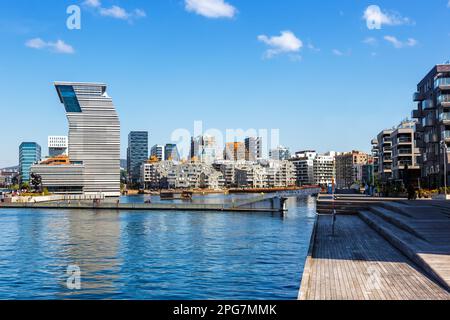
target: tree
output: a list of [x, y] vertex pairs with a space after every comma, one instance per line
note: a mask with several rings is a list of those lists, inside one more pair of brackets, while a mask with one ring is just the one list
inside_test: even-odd
[[20, 185], [20, 190], [27, 190], [27, 192], [30, 188], [30, 184], [27, 182], [22, 182]]
[[33, 186], [35, 192], [40, 192], [42, 184], [42, 180], [41, 176], [34, 173], [31, 173], [30, 179], [31, 177], [31, 183]]

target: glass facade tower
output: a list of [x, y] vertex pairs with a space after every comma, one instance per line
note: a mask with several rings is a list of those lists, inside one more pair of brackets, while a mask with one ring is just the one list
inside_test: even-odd
[[40, 145], [34, 142], [22, 142], [19, 147], [19, 169], [20, 179], [22, 183], [30, 181], [30, 172], [31, 166], [41, 160], [41, 149]]

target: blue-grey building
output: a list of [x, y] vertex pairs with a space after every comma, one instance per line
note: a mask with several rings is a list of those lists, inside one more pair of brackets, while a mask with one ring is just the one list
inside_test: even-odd
[[176, 144], [166, 144], [165, 147], [164, 152], [165, 160], [179, 161], [180, 159], [180, 157], [177, 146]]
[[128, 180], [129, 184], [135, 184], [140, 182], [140, 170], [141, 166], [144, 162], [148, 160], [148, 154], [149, 150], [148, 145], [148, 131], [131, 131], [128, 136], [127, 161]]
[[22, 142], [19, 147], [19, 172], [20, 180], [22, 183], [30, 181], [30, 169], [32, 165], [40, 161], [41, 161], [41, 149], [40, 145], [34, 142]]

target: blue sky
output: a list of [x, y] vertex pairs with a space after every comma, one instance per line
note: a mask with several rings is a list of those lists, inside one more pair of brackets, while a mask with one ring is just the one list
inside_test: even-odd
[[[92, 0], [88, 3], [72, 0], [6, 0], [0, 2], [0, 85], [1, 89], [0, 166], [16, 165], [20, 141], [37, 141], [45, 151], [48, 135], [67, 134], [67, 121], [52, 84], [54, 80], [106, 82], [119, 112], [122, 126], [122, 156], [125, 156], [127, 134], [131, 130], [149, 130], [151, 145], [167, 143], [173, 130], [180, 128], [193, 130], [194, 120], [202, 120], [205, 128], [231, 129], [280, 128], [280, 142], [294, 150], [308, 149], [344, 151], [354, 149], [370, 151], [370, 141], [382, 128], [394, 126], [410, 114], [414, 106], [411, 98], [417, 83], [434, 65], [450, 59], [450, 4], [448, 0], [421, 1], [417, 0], [362, 1], [244, 0]], [[81, 30], [69, 30], [66, 26], [68, 5], [79, 5], [81, 9]]]

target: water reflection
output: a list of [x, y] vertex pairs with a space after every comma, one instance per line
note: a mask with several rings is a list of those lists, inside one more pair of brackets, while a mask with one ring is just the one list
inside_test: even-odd
[[[82, 211], [0, 210], [0, 299], [78, 299], [83, 298], [106, 299], [292, 299], [296, 298], [315, 214], [315, 204], [312, 198], [292, 198], [288, 200], [289, 212], [283, 218], [279, 214], [261, 213], [252, 214], [230, 213], [151, 212]], [[66, 286], [66, 269], [68, 265], [78, 265], [81, 269], [81, 291], [71, 291]], [[207, 200], [218, 201], [213, 196]]]

